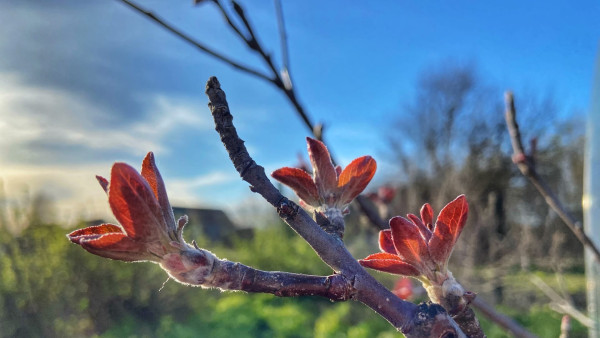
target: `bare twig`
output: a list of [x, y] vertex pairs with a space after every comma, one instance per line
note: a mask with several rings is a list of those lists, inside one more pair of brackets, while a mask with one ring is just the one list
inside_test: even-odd
[[281, 2], [281, 0], [274, 0], [275, 7], [277, 18], [278, 28], [280, 39], [280, 45], [282, 56], [282, 65], [281, 76], [285, 86], [287, 89], [291, 89], [293, 86], [291, 79], [290, 69], [289, 52], [285, 27], [284, 17]]
[[446, 337], [450, 334], [459, 337], [465, 336], [449, 315], [437, 304], [423, 304], [418, 307], [412, 303], [403, 301], [394, 295], [363, 269], [347, 250], [342, 241], [326, 233], [312, 219], [307, 213], [282, 195], [272, 184], [264, 173], [264, 168], [255, 163], [248, 153], [233, 124], [225, 94], [221, 89], [217, 79], [213, 77], [207, 82], [206, 93], [209, 98], [209, 105], [217, 130], [234, 166], [242, 178], [251, 185], [251, 189], [259, 194], [272, 205], [276, 207], [281, 218], [304, 239], [314, 249], [318, 256], [336, 272], [351, 281], [355, 291], [354, 298], [368, 306], [387, 320], [395, 327], [409, 337]]
[[213, 50], [189, 36], [157, 16], [153, 13], [143, 8], [130, 0], [118, 0], [120, 1], [141, 14], [147, 17], [175, 35], [192, 45], [204, 52], [228, 64], [237, 69], [262, 79], [270, 82], [274, 82], [274, 80], [256, 70], [252, 69], [237, 62]]
[[[240, 17], [246, 28], [250, 37], [245, 37], [244, 40], [249, 47], [260, 55], [271, 71], [273, 78], [272, 83], [281, 90], [282, 90], [305, 124], [317, 139], [322, 140], [322, 136], [319, 128], [312, 123], [305, 110], [298, 100], [295, 93], [294, 88], [285, 85], [270, 56], [261, 45], [242, 7], [237, 2], [232, 1], [236, 14]], [[217, 5], [221, 7], [223, 6], [217, 0]], [[227, 21], [231, 24], [232, 20], [228, 17]], [[222, 10], [222, 11], [227, 16], [226, 11]]]
[[546, 202], [559, 216], [581, 242], [585, 248], [589, 249], [594, 256], [597, 262], [600, 262], [600, 251], [592, 241], [585, 233], [582, 224], [575, 219], [566, 209], [562, 203], [548, 185], [540, 176], [536, 169], [533, 156], [525, 152], [521, 138], [519, 127], [516, 121], [516, 112], [514, 102], [514, 98], [512, 92], [505, 92], [505, 99], [506, 111], [505, 116], [514, 152], [513, 156], [513, 160], [523, 175], [535, 186], [538, 191], [544, 198]]
[[523, 328], [519, 324], [509, 317], [498, 312], [492, 307], [479, 298], [477, 298], [471, 303], [475, 307], [489, 319], [507, 331], [512, 333], [515, 337], [520, 338], [533, 338], [537, 337]]
[[531, 282], [543, 292], [546, 296], [552, 300], [552, 308], [556, 311], [570, 316], [574, 318], [586, 327], [591, 328], [594, 324], [593, 320], [581, 312], [568, 300], [562, 297], [539, 277], [535, 275], [531, 275]]
[[367, 197], [360, 195], [355, 199], [359, 205], [361, 212], [368, 218], [370, 222], [380, 230], [389, 229], [389, 223], [382, 218], [377, 210], [369, 203]]

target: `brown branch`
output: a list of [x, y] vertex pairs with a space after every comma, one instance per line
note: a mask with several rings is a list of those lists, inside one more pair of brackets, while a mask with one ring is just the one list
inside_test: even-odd
[[244, 181], [249, 183], [253, 191], [258, 193], [267, 201], [276, 208], [281, 218], [308, 243], [322, 260], [334, 270], [352, 283], [355, 290], [354, 298], [368, 306], [387, 320], [395, 327], [409, 337], [447, 337], [451, 335], [459, 337], [465, 336], [449, 315], [438, 304], [423, 304], [418, 307], [412, 303], [404, 301], [394, 295], [363, 269], [347, 250], [342, 241], [326, 233], [312, 219], [307, 213], [285, 197], [274, 187], [265, 174], [264, 168], [254, 162], [247, 151], [233, 124], [225, 94], [221, 89], [217, 77], [211, 77], [208, 81], [206, 87], [206, 93], [209, 99], [209, 106], [218, 132], [234, 166]]
[[224, 62], [237, 69], [252, 75], [269, 82], [274, 83], [275, 81], [259, 71], [252, 69], [237, 62], [213, 50], [189, 36], [149, 11], [129, 0], [118, 0], [120, 1], [144, 16], [155, 22], [170, 32], [202, 51]]
[[508, 131], [509, 131], [514, 153], [513, 160], [523, 175], [528, 178], [545, 200], [548, 205], [554, 210], [575, 235], [583, 245], [583, 246], [591, 251], [597, 262], [600, 262], [600, 251], [592, 241], [585, 233], [582, 224], [575, 219], [566, 209], [562, 203], [551, 189], [545, 180], [542, 179], [536, 169], [534, 161], [533, 154], [527, 154], [524, 149], [518, 125], [516, 119], [516, 113], [513, 96], [512, 92], [505, 92], [505, 99], [506, 111], [505, 115]]
[[322, 296], [334, 301], [343, 301], [353, 298], [356, 292], [350, 280], [339, 274], [335, 274], [328, 276], [318, 276], [275, 271], [263, 271], [235, 262], [220, 259], [210, 252], [199, 248], [189, 249], [184, 254], [186, 259], [196, 264], [195, 270], [183, 272], [173, 277], [184, 283], [211, 288], [218, 288], [222, 290], [236, 290], [257, 293], [267, 293], [282, 297], [313, 296]]
[[363, 195], [359, 195], [355, 200], [357, 202], [362, 213], [368, 218], [370, 222], [380, 230], [389, 229], [389, 223], [382, 218], [380, 216], [377, 210], [372, 207], [369, 203], [367, 198]]

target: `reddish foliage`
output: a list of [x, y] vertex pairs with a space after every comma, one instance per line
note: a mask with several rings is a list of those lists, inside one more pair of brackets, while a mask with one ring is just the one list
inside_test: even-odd
[[409, 213], [408, 219], [398, 216], [390, 220], [390, 229], [381, 231], [379, 241], [380, 248], [383, 253], [371, 255], [359, 261], [363, 266], [387, 272], [409, 276], [425, 276], [432, 281], [444, 282], [438, 278], [445, 278], [447, 274], [447, 263], [453, 248], [466, 222], [468, 207], [465, 196], [461, 195], [444, 207], [433, 225], [433, 210], [429, 204], [425, 204], [421, 210], [421, 219]]
[[286, 185], [296, 192], [305, 205], [315, 208], [324, 206], [332, 208], [344, 209], [350, 202], [364, 190], [376, 172], [376, 161], [369, 156], [363, 156], [352, 161], [346, 168], [334, 167], [329, 152], [324, 144], [317, 140], [307, 137], [308, 150], [310, 161], [313, 167], [313, 177], [302, 169], [285, 167], [274, 171], [271, 176]]
[[67, 235], [70, 240], [93, 254], [108, 258], [126, 261], [134, 261], [149, 260], [158, 262], [165, 254], [176, 251], [170, 244], [176, 237], [176, 228], [172, 211], [161, 176], [155, 164], [153, 155], [150, 151], [144, 160], [141, 175], [132, 167], [124, 163], [115, 163], [112, 168], [110, 182], [99, 176], [96, 176], [102, 188], [107, 192], [110, 206], [120, 225], [106, 224], [79, 229]]
[[404, 300], [409, 300], [413, 295], [413, 286], [412, 282], [410, 278], [401, 278], [396, 281], [396, 282], [392, 291], [395, 295]]

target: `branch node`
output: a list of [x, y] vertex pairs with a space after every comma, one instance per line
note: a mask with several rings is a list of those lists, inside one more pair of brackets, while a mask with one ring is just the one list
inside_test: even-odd
[[280, 200], [278, 201], [277, 206], [277, 212], [279, 216], [280, 217], [286, 220], [290, 220], [294, 218], [295, 218], [299, 211], [299, 206], [285, 197], [282, 196]]

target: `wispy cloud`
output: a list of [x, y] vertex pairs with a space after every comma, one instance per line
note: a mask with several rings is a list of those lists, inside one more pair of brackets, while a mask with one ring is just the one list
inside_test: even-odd
[[167, 151], [165, 143], [170, 132], [187, 129], [206, 129], [207, 125], [196, 113], [199, 103], [185, 98], [171, 98], [161, 94], [148, 95], [147, 113], [140, 119], [127, 124], [109, 123], [106, 112], [96, 107], [84, 97], [59, 89], [25, 85], [15, 74], [0, 74], [0, 135], [0, 164], [59, 162], [65, 164], [82, 162], [82, 157], [87, 161], [92, 161], [95, 157], [110, 152], [122, 153], [126, 155], [142, 154], [149, 149], [157, 151]]
[[[215, 194], [214, 189], [215, 186], [220, 186], [239, 181], [239, 176], [233, 171], [216, 171], [187, 178], [181, 178], [167, 179], [166, 183], [168, 192], [173, 205], [184, 205], [188, 206], [202, 204], [214, 205], [222, 198], [221, 194]], [[243, 183], [238, 186], [243, 186]]]
[[93, 219], [97, 218], [112, 219], [105, 194], [100, 187], [94, 177], [95, 173], [107, 176], [110, 166], [109, 164], [85, 165], [72, 165], [67, 168], [63, 166], [41, 166], [25, 165], [2, 166], [0, 173], [0, 179], [2, 190], [2, 197], [0, 201], [8, 209], [14, 208], [27, 207], [27, 201], [35, 198], [35, 196], [41, 195], [51, 202], [53, 212], [46, 215], [44, 221], [51, 222], [59, 222], [66, 225], [70, 225], [82, 219]]
[[[137, 120], [120, 123], [106, 112], [75, 92], [50, 87], [26, 85], [16, 74], [0, 74], [0, 155], [0, 177], [9, 203], [26, 195], [42, 194], [54, 201], [58, 209], [58, 219], [72, 221], [81, 218], [105, 217], [110, 215], [105, 198], [94, 179], [94, 174], [109, 175], [110, 167], [115, 160], [130, 158], [138, 160], [150, 149], [164, 154], [170, 151], [169, 143], [174, 133], [203, 130], [209, 128], [207, 122], [198, 116], [197, 109], [200, 103], [184, 97], [171, 97], [161, 94], [145, 94], [140, 100], [145, 113], [139, 115]], [[187, 179], [173, 180], [173, 188], [182, 199], [189, 198], [191, 202], [201, 200], [194, 189], [230, 181], [232, 177], [219, 171]]]

